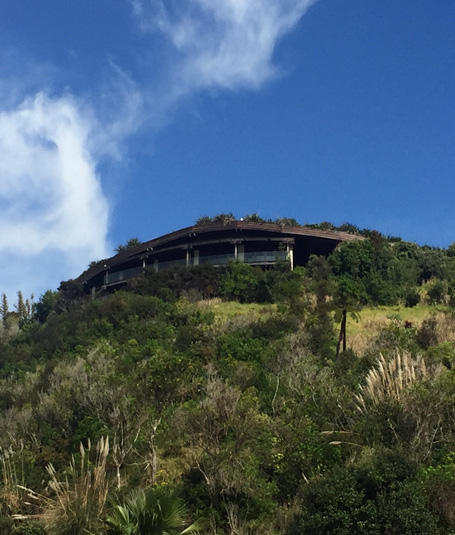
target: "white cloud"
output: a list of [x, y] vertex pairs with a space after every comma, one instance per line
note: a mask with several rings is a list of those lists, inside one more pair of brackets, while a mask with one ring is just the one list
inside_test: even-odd
[[[59, 277], [68, 278], [86, 267], [88, 261], [106, 256], [107, 252], [106, 238], [108, 225], [108, 205], [102, 191], [94, 160], [90, 152], [91, 137], [97, 129], [96, 121], [81, 104], [69, 96], [53, 99], [43, 94], [37, 94], [14, 109], [0, 112], [0, 260], [2, 267], [2, 281], [0, 289], [10, 294], [18, 289], [23, 290], [58, 286]], [[29, 275], [33, 280], [19, 279], [20, 273]]]
[[181, 63], [173, 70], [176, 74], [174, 90], [184, 93], [189, 91], [214, 87], [233, 89], [242, 87], [256, 88], [277, 74], [277, 70], [272, 61], [275, 47], [280, 38], [293, 29], [309, 7], [313, 4], [316, 0], [187, 0], [183, 3], [170, 1], [164, 2], [148, 2], [144, 0], [132, 0], [135, 14], [143, 31], [160, 31], [168, 38], [179, 55]]

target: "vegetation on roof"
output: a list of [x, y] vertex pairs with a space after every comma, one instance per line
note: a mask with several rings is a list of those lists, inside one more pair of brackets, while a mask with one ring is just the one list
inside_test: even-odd
[[129, 250], [132, 249], [141, 244], [140, 240], [136, 237], [131, 237], [133, 238], [128, 239], [126, 243], [118, 245], [115, 249], [115, 252], [118, 254]]
[[[219, 222], [226, 223], [238, 220], [247, 222], [262, 223], [269, 223], [292, 227], [302, 227], [321, 230], [333, 230], [347, 232], [353, 234], [369, 237], [371, 233], [376, 233], [376, 231], [368, 229], [362, 229], [353, 224], [346, 222], [338, 226], [326, 221], [318, 223], [309, 223], [301, 224], [296, 219], [285, 217], [274, 219], [269, 218], [265, 219], [260, 216], [256, 213], [248, 214], [245, 217], [237, 218], [231, 213], [221, 213], [214, 216], [205, 215], [198, 218], [195, 224], [200, 225]], [[388, 239], [392, 241], [401, 241], [400, 238], [389, 236]]]

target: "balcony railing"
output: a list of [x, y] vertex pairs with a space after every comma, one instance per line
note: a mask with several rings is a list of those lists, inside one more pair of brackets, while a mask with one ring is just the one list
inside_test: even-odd
[[263, 251], [259, 252], [244, 252], [244, 262], [250, 264], [273, 263], [278, 261], [287, 259], [287, 255], [286, 251]]
[[[243, 255], [239, 254], [238, 259], [239, 261], [243, 258], [243, 262], [250, 264], [256, 264], [273, 263], [278, 261], [287, 259], [287, 255], [286, 251], [261, 251], [259, 252], [245, 252]], [[219, 255], [214, 255], [200, 256], [199, 262], [200, 264], [207, 263], [217, 266], [224, 265], [231, 261], [235, 261], [235, 254], [221, 254]]]
[[[243, 261], [248, 264], [262, 264], [273, 263], [278, 261], [287, 259], [287, 253], [284, 251], [261, 251], [259, 252], [247, 252], [243, 253]], [[112, 273], [108, 273], [105, 280], [105, 284], [112, 284], [127, 280], [143, 273], [143, 267], [135, 267]], [[208, 263], [217, 266], [225, 265], [230, 261], [235, 261], [235, 255], [233, 254], [225, 254], [200, 256], [199, 261], [200, 264]], [[186, 259], [176, 259], [178, 260], [165, 261], [159, 262], [157, 266], [159, 271], [176, 264], [186, 266]], [[190, 265], [193, 265], [194, 260], [190, 258]], [[239, 260], [241, 258], [239, 254]]]
[[175, 259], [177, 260], [163, 261], [158, 262], [158, 270], [161, 270], [176, 264], [186, 266], [186, 259]]
[[226, 254], [212, 255], [200, 256], [199, 259], [199, 263], [202, 264], [207, 263], [211, 264], [215, 266], [225, 265], [226, 264], [230, 261], [234, 261], [235, 260], [235, 256], [232, 252], [232, 254]]
[[117, 272], [112, 273], [108, 273], [107, 276], [106, 284], [109, 284], [119, 282], [126, 280], [143, 273], [143, 267], [134, 267], [129, 269], [128, 269]]

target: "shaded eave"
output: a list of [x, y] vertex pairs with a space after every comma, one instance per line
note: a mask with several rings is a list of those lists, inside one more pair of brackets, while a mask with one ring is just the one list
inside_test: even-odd
[[233, 221], [226, 223], [218, 222], [192, 226], [181, 229], [143, 243], [102, 261], [88, 270], [77, 279], [84, 282], [96, 277], [100, 273], [128, 261], [143, 258], [151, 253], [162, 251], [173, 243], [186, 238], [191, 241], [199, 237], [203, 238], [204, 234], [236, 230], [257, 231], [263, 233], [269, 233], [286, 238], [298, 236], [320, 239], [338, 243], [363, 239], [363, 237], [345, 232], [330, 230], [315, 229], [301, 226], [286, 226], [274, 223], [262, 223], [239, 221]]

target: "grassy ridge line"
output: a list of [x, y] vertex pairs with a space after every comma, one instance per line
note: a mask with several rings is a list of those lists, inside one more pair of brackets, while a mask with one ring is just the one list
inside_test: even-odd
[[[347, 346], [360, 355], [366, 349], [368, 342], [378, 334], [380, 330], [396, 323], [403, 325], [406, 321], [412, 327], [419, 328], [424, 320], [433, 315], [438, 316], [448, 311], [448, 307], [442, 306], [417, 305], [411, 308], [403, 306], [387, 306], [367, 307], [357, 313], [357, 321], [349, 317], [347, 327]], [[220, 298], [200, 302], [199, 306], [206, 308], [214, 312], [217, 323], [222, 324], [239, 317], [246, 317], [251, 320], [265, 319], [276, 310], [276, 305], [252, 303], [244, 304], [234, 301], [223, 302]], [[335, 324], [335, 328], [339, 328], [339, 324]]]
[[[418, 305], [412, 308], [401, 306], [386, 306], [368, 307], [363, 309], [357, 313], [358, 321], [349, 318], [347, 329], [347, 333], [352, 336], [363, 334], [371, 336], [371, 329], [376, 325], [379, 327], [384, 327], [395, 321], [399, 321], [403, 322], [407, 321], [411, 322], [413, 326], [419, 327], [424, 319], [431, 315], [449, 311], [448, 307], [440, 306], [432, 306]], [[244, 304], [234, 301], [229, 301], [225, 302], [220, 299], [214, 299], [210, 300], [202, 301], [198, 305], [212, 311], [220, 322], [240, 316], [248, 316], [256, 318], [269, 315], [276, 311], [276, 305], [272, 304], [266, 304], [250, 303]]]
[[378, 334], [380, 330], [398, 322], [402, 327], [406, 322], [409, 327], [420, 328], [423, 321], [431, 316], [438, 317], [449, 311], [448, 307], [440, 305], [437, 306], [419, 305], [412, 308], [401, 306], [382, 306], [366, 308], [357, 313], [358, 321], [350, 318], [347, 325], [347, 345], [360, 355], [367, 347], [369, 341]]
[[276, 311], [276, 304], [240, 303], [236, 301], [223, 301], [219, 298], [201, 301], [197, 304], [202, 308], [206, 308], [212, 311], [215, 315], [216, 321], [223, 323], [234, 318], [238, 318], [240, 316], [246, 316], [252, 319], [257, 319], [261, 318], [265, 319], [270, 315]]

